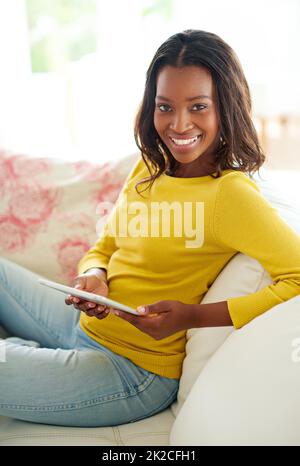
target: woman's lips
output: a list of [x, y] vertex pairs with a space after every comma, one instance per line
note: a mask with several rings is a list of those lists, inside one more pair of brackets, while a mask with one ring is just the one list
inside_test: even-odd
[[178, 151], [184, 151], [182, 152], [188, 151], [192, 149], [200, 142], [202, 138], [202, 134], [196, 136], [192, 138], [174, 138], [170, 136], [169, 137], [170, 140], [173, 147]]

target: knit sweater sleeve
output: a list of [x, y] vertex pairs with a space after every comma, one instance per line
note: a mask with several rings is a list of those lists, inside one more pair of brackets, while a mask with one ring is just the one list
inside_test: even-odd
[[300, 293], [300, 236], [282, 219], [277, 211], [262, 195], [257, 184], [242, 173], [231, 173], [221, 181], [215, 205], [214, 226], [214, 232], [216, 241], [225, 247], [252, 257], [259, 261], [264, 268], [270, 275], [273, 283], [254, 293], [240, 297], [229, 298], [227, 302], [230, 315], [235, 328], [240, 328], [256, 317], [280, 303], [290, 299]]

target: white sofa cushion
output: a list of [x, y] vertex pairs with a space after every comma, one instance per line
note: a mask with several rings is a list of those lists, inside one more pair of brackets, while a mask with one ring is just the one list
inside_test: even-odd
[[[225, 340], [235, 329], [231, 326], [229, 327], [217, 327], [193, 329], [188, 330], [187, 334], [186, 355], [183, 364], [183, 368], [178, 391], [177, 400], [172, 404], [171, 408], [174, 416], [177, 416], [194, 383], [208, 361]], [[207, 293], [201, 303], [204, 304], [223, 301], [230, 297], [235, 297], [249, 294], [255, 292], [268, 285], [272, 282], [271, 278], [258, 261], [238, 252], [231, 260], [220, 273]]]
[[300, 295], [274, 307], [245, 326], [231, 334], [207, 363], [193, 387], [171, 430], [170, 445], [300, 445], [299, 417], [300, 413], [300, 379], [299, 375], [300, 351]]
[[154, 446], [163, 445], [165, 446], [169, 444], [169, 434], [174, 418], [170, 408], [168, 408], [160, 413], [151, 417], [135, 422], [112, 427], [87, 428], [73, 427], [65, 427], [39, 424], [21, 421], [0, 416], [0, 446], [21, 445], [32, 445], [37, 446], [56, 445], [97, 446], [105, 445], [108, 446], [139, 446]]

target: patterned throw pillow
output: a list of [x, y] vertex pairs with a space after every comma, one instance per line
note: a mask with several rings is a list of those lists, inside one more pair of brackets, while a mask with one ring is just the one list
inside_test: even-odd
[[97, 224], [106, 213], [99, 208], [102, 202], [115, 203], [127, 175], [135, 162], [137, 155], [131, 155], [118, 161], [95, 164], [87, 162], [69, 162], [56, 159], [37, 158], [0, 151], [0, 255], [52, 280], [70, 285], [77, 273], [77, 263], [84, 254], [94, 243], [98, 235]]

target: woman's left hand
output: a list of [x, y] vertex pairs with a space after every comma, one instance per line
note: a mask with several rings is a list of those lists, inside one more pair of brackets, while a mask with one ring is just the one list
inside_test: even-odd
[[110, 312], [129, 322], [143, 332], [158, 340], [162, 339], [182, 330], [186, 330], [193, 327], [192, 322], [192, 306], [179, 301], [169, 300], [164, 300], [148, 305], [140, 306], [137, 308], [138, 312], [143, 307], [146, 312], [140, 312], [140, 316], [136, 316], [117, 309], [109, 308]]

